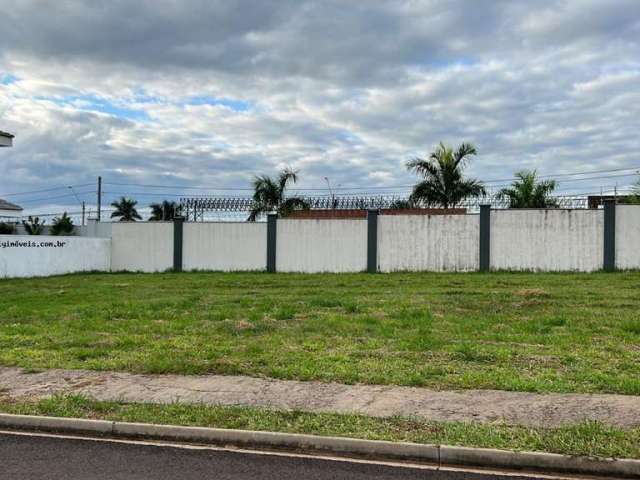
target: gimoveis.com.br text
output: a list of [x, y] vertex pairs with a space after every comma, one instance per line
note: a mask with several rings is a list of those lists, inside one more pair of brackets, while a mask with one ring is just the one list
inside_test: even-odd
[[0, 241], [0, 248], [61, 248], [65, 246], [67, 242], [59, 240], [53, 241], [35, 241], [29, 240], [27, 241]]

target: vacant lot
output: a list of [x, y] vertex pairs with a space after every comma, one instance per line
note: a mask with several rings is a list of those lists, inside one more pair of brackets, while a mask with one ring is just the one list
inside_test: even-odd
[[640, 272], [608, 274], [453, 274], [329, 275], [189, 273], [179, 274], [93, 274], [22, 280], [0, 280], [0, 364], [33, 368], [83, 368], [149, 372], [241, 374], [291, 379], [431, 386], [435, 388], [488, 388], [529, 391], [640, 393]]

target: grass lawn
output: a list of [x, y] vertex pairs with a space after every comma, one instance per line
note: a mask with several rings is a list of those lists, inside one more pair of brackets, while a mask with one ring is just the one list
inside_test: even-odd
[[116, 421], [168, 424], [310, 434], [420, 443], [453, 445], [526, 451], [540, 451], [565, 454], [623, 458], [640, 458], [640, 428], [625, 430], [588, 422], [573, 426], [546, 429], [498, 424], [486, 425], [474, 423], [439, 423], [407, 418], [373, 418], [360, 415], [316, 414], [294, 411], [280, 411], [241, 407], [217, 407], [179, 404], [165, 405], [100, 402], [77, 396], [58, 396], [37, 402], [25, 402], [19, 403], [0, 400], [0, 412], [20, 414], [81, 418], [104, 419]]
[[640, 272], [621, 273], [567, 274], [492, 273], [450, 274], [404, 273], [383, 275], [351, 274], [179, 273], [155, 274], [86, 274], [37, 279], [0, 280], [0, 364], [31, 368], [75, 368], [121, 370], [134, 372], [199, 374], [206, 373], [239, 374], [289, 379], [429, 386], [435, 388], [473, 388], [549, 392], [612, 392], [640, 395]]

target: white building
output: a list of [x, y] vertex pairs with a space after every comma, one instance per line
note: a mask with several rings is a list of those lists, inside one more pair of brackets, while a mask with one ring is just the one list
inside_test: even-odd
[[23, 208], [19, 206], [5, 200], [0, 199], [0, 222], [7, 221], [17, 221], [21, 220]]
[[[22, 214], [22, 207], [9, 202], [2, 199], [0, 199], [0, 222], [5, 221], [16, 221], [20, 219]], [[12, 147], [14, 135], [10, 134], [6, 132], [0, 131], [0, 147]]]
[[10, 134], [6, 132], [0, 131], [0, 147], [11, 147], [13, 142], [14, 135]]
[[0, 222], [9, 220], [12, 221], [20, 220], [22, 217], [22, 207], [13, 203], [7, 201], [0, 198]]

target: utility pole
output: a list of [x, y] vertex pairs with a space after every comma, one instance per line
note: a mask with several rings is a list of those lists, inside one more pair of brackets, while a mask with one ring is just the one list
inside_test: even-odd
[[331, 208], [332, 210], [336, 208], [335, 196], [333, 193], [330, 182], [329, 178], [326, 175], [324, 178], [325, 182], [326, 181], [330, 195], [331, 201]]
[[82, 201], [82, 226], [86, 225], [85, 224], [85, 201]]
[[97, 196], [97, 222], [101, 222], [101, 214], [102, 192], [102, 177], [100, 176], [98, 177]]

